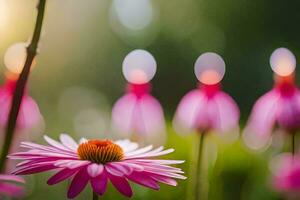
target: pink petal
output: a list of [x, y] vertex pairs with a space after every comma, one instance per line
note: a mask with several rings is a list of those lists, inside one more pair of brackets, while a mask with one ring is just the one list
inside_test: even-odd
[[282, 96], [278, 104], [278, 110], [277, 117], [279, 125], [283, 128], [288, 130], [292, 130], [296, 129], [300, 127], [300, 93], [298, 90], [294, 95], [290, 96]]
[[116, 189], [122, 194], [127, 197], [131, 197], [133, 194], [132, 190], [127, 180], [125, 180], [127, 179], [122, 177], [116, 176], [115, 176], [111, 174], [108, 173], [108, 176], [110, 180]]
[[13, 175], [0, 175], [0, 181], [13, 181], [21, 183], [25, 183], [25, 180], [21, 177]]
[[196, 89], [191, 91], [184, 96], [180, 102], [175, 114], [174, 120], [173, 121], [173, 125], [175, 129], [178, 133], [185, 133], [183, 134], [189, 133], [199, 128], [204, 129], [208, 126], [207, 109], [207, 98], [200, 90]]
[[177, 184], [176, 180], [173, 179], [168, 177], [154, 174], [151, 174], [151, 177], [158, 182], [159, 182], [169, 185], [173, 186], [177, 186]]
[[[139, 101], [139, 108], [140, 116], [133, 121], [140, 123], [135, 125], [136, 127], [140, 127], [141, 131], [140, 133], [151, 134], [149, 135], [158, 134], [158, 136], [162, 137], [165, 132], [165, 121], [164, 117], [163, 110], [160, 104], [155, 98], [150, 95], [143, 95], [143, 96]], [[138, 122], [139, 118], [142, 121]]]
[[94, 178], [95, 177], [99, 176], [103, 171], [104, 170], [104, 166], [102, 164], [98, 164], [94, 163], [92, 164], [91, 164], [87, 167], [87, 171], [90, 176]]
[[208, 107], [208, 116], [211, 123], [212, 128], [222, 133], [231, 131], [235, 129], [237, 129], [239, 121], [239, 109], [237, 105], [234, 101], [230, 96], [223, 92], [219, 92], [214, 95], [212, 99], [209, 100]]
[[138, 184], [148, 187], [152, 189], [157, 190], [160, 188], [156, 181], [151, 178], [150, 176], [145, 173], [141, 172], [134, 172], [129, 175], [127, 175], [127, 178], [132, 181]]
[[[17, 121], [17, 126], [23, 128], [30, 128], [38, 123], [41, 119], [41, 115], [38, 106], [34, 100], [26, 94], [25, 95], [22, 101]], [[7, 120], [10, 109], [12, 97], [11, 93], [3, 89], [0, 93], [0, 111], [1, 109], [0, 116], [0, 123], [3, 127], [5, 125]]]
[[153, 140], [159, 137], [164, 137], [165, 131], [165, 122], [162, 107], [156, 99], [150, 95], [146, 94], [140, 97], [135, 96], [135, 95], [130, 93], [130, 94], [125, 95], [118, 100], [113, 109], [112, 114], [113, 127], [121, 134], [128, 135], [134, 132], [138, 134], [142, 134], [146, 137], [147, 136], [146, 140]]
[[5, 194], [5, 196], [14, 197], [16, 198], [21, 197], [24, 195], [24, 188], [21, 186], [16, 185], [9, 183], [0, 183], [0, 194]]
[[133, 114], [135, 107], [137, 99], [136, 99], [135, 95], [131, 94], [127, 94], [122, 97], [117, 101], [112, 110], [112, 118], [113, 128], [116, 129], [119, 133], [128, 134], [131, 132], [132, 128], [132, 120]]
[[107, 186], [108, 179], [104, 173], [96, 177], [91, 179], [91, 185], [93, 189], [93, 191], [97, 193], [97, 194], [101, 196], [102, 195], [105, 193]]
[[74, 198], [84, 189], [87, 184], [89, 180], [89, 176], [87, 172], [86, 168], [83, 168], [76, 174], [72, 181], [70, 186], [68, 190], [68, 195], [67, 193], [68, 198]]
[[74, 139], [67, 134], [61, 134], [60, 136], [60, 140], [64, 146], [74, 151], [77, 151], [78, 145], [74, 140]]
[[63, 169], [61, 170], [50, 178], [48, 179], [47, 184], [52, 185], [53, 185], [65, 180], [66, 179], [70, 177], [74, 174], [80, 170], [78, 169]]
[[243, 138], [246, 144], [251, 148], [255, 149], [259, 149], [263, 147], [268, 143], [271, 133], [276, 121], [276, 117], [279, 95], [274, 89], [261, 97], [257, 100], [253, 108], [248, 122], [243, 135]]

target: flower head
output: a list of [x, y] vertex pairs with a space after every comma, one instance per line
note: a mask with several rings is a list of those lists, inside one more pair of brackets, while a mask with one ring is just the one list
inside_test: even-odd
[[274, 158], [273, 159], [270, 164], [270, 167], [273, 174], [273, 178], [272, 180], [274, 188], [278, 191], [281, 192], [285, 193], [287, 195], [298, 195], [298, 199], [300, 195], [299, 190], [300, 192], [300, 159], [298, 155], [293, 155], [288, 153], [284, 153]]
[[16, 153], [9, 156], [12, 159], [19, 159], [24, 161], [19, 163], [13, 173], [20, 175], [32, 174], [52, 170], [58, 170], [58, 172], [49, 179], [47, 183], [53, 185], [72, 177], [72, 181], [68, 190], [68, 198], [75, 198], [84, 188], [90, 181], [93, 191], [99, 195], [103, 195], [105, 192], [109, 180], [119, 192], [128, 197], [131, 197], [133, 193], [128, 181], [131, 181], [144, 186], [155, 190], [159, 189], [159, 183], [163, 183], [174, 186], [178, 183], [173, 179], [186, 179], [182, 174], [182, 170], [168, 165], [183, 163], [183, 161], [173, 160], [160, 160], [155, 158], [159, 156], [168, 154], [174, 151], [173, 149], [164, 150], [162, 146], [154, 150], [152, 146], [142, 148], [138, 148], [138, 145], [127, 140], [114, 141], [106, 140], [90, 140], [82, 139], [79, 144], [72, 139], [69, 135], [60, 134], [60, 142], [54, 140], [46, 136], [45, 139], [49, 145], [41, 145], [27, 142], [23, 142], [20, 146], [28, 149], [28, 151]]
[[20, 177], [13, 175], [0, 174], [0, 197], [4, 197], [2, 196], [17, 198], [22, 196], [23, 194], [23, 187], [17, 184], [20, 183], [25, 183], [24, 179]]
[[243, 135], [245, 143], [251, 148], [256, 149], [260, 149], [268, 144], [273, 128], [277, 125], [282, 129], [290, 133], [293, 133], [300, 128], [300, 92], [294, 82], [294, 75], [293, 71], [295, 68], [295, 60], [291, 52], [286, 49], [281, 48], [276, 50], [275, 50], [271, 57], [271, 61], [270, 62], [275, 73], [275, 83], [273, 89], [262, 96], [255, 102], [249, 119]]
[[223, 133], [231, 131], [238, 128], [239, 112], [238, 106], [230, 96], [221, 90], [220, 82], [224, 75], [225, 69], [225, 64], [222, 58], [218, 55], [214, 53], [205, 53], [198, 58], [195, 64], [195, 73], [199, 81], [201, 82], [198, 89], [195, 89], [187, 93], [180, 102], [174, 117], [173, 124], [178, 133], [189, 133], [193, 131], [203, 131], [212, 130]]
[[[41, 120], [41, 114], [39, 108], [37, 104], [29, 95], [25, 94], [22, 100], [21, 106], [18, 117], [17, 123], [17, 127], [20, 128], [30, 128], [38, 124]], [[4, 127], [5, 126], [8, 119], [8, 117], [12, 101], [13, 95], [14, 89], [15, 91], [16, 80], [14, 79], [7, 79], [7, 80], [3, 87], [0, 88], [0, 126]]]
[[149, 52], [142, 50], [135, 50], [128, 54], [124, 60], [123, 65], [123, 74], [128, 82], [126, 94], [119, 99], [115, 104], [112, 111], [112, 126], [115, 131], [124, 137], [137, 137], [137, 139], [147, 143], [153, 143], [159, 141], [159, 143], [163, 143], [165, 135], [165, 123], [163, 110], [158, 100], [150, 94], [151, 88], [151, 84], [148, 82], [154, 77], [156, 70], [156, 63], [153, 57]]

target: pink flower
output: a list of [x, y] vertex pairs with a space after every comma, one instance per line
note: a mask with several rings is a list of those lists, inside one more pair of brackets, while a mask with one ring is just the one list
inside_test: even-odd
[[150, 92], [151, 88], [150, 81], [155, 76], [157, 65], [153, 56], [145, 50], [138, 49], [130, 52], [124, 59], [122, 66], [123, 75], [128, 82], [127, 89], [127, 93], [117, 101], [112, 110], [112, 127], [116, 132], [126, 138], [130, 137], [140, 142], [147, 143], [156, 143], [163, 144], [166, 136], [165, 131], [165, 123], [163, 110], [158, 100], [151, 96]]
[[300, 159], [298, 155], [293, 155], [288, 153], [284, 153], [274, 158], [273, 159], [270, 165], [271, 169], [273, 173], [273, 185], [276, 190], [287, 194], [288, 195], [298, 195], [299, 198], [300, 192]]
[[128, 197], [131, 197], [133, 193], [131, 187], [128, 182], [129, 180], [136, 183], [155, 190], [159, 189], [159, 183], [164, 183], [169, 185], [176, 186], [177, 184], [174, 179], [186, 179], [182, 174], [182, 170], [168, 165], [183, 163], [183, 161], [173, 160], [162, 160], [154, 159], [158, 156], [169, 154], [175, 150], [173, 149], [163, 150], [163, 146], [153, 150], [152, 145], [142, 148], [138, 148], [138, 145], [127, 140], [122, 140], [114, 142], [109, 140], [90, 140], [82, 139], [78, 145], [69, 135], [60, 134], [60, 143], [46, 136], [44, 137], [49, 145], [43, 145], [27, 142], [23, 142], [21, 146], [28, 149], [28, 151], [16, 153], [9, 156], [12, 159], [20, 159], [24, 161], [19, 163], [13, 173], [20, 175], [32, 174], [52, 170], [58, 170], [58, 172], [49, 179], [47, 183], [53, 185], [72, 177], [68, 192], [68, 198], [75, 198], [84, 188], [90, 181], [93, 191], [99, 195], [104, 195], [109, 180], [119, 192]]
[[[25, 94], [23, 98], [18, 118], [17, 125], [18, 128], [30, 128], [37, 124], [41, 120], [41, 116], [38, 105], [37, 104], [31, 97], [26, 94]], [[14, 79], [7, 79], [6, 82], [2, 88], [0, 88], [0, 126], [5, 127], [11, 107], [12, 99], [15, 88], [16, 80]]]
[[23, 179], [20, 177], [14, 175], [10, 175], [0, 174], [0, 197], [3, 196], [11, 197], [15, 198], [20, 197], [22, 196], [24, 191], [22, 186], [15, 184], [18, 183], [25, 183], [24, 179]]
[[237, 105], [234, 101], [229, 95], [224, 92], [220, 90], [220, 84], [213, 85], [209, 85], [201, 84], [199, 88], [191, 91], [184, 96], [179, 105], [177, 109], [173, 123], [178, 132], [183, 133], [189, 133], [193, 131], [202, 131], [211, 130], [222, 133], [228, 132], [234, 130], [238, 128], [239, 114], [239, 110]]
[[238, 107], [234, 100], [227, 94], [220, 89], [221, 87], [220, 83], [225, 73], [225, 63], [222, 58], [222, 57], [215, 53], [211, 52], [207, 52], [199, 56], [195, 63], [194, 69], [197, 79], [201, 82], [198, 89], [195, 89], [186, 94], [180, 102], [174, 117], [173, 124], [174, 128], [180, 133], [189, 133], [193, 131], [203, 132], [211, 130], [222, 133], [238, 130], [239, 112]]
[[245, 130], [244, 137], [246, 144], [253, 148], [260, 148], [266, 145], [269, 140], [274, 127], [277, 125], [282, 129], [292, 133], [296, 130], [300, 128], [300, 93], [298, 88], [295, 87], [293, 75], [284, 77], [277, 76], [275, 85], [273, 89], [265, 94], [256, 101], [253, 108]]
[[153, 142], [159, 139], [162, 141], [165, 135], [165, 122], [162, 108], [160, 104], [149, 92], [151, 87], [149, 83], [144, 84], [128, 84], [127, 94], [126, 94], [117, 101], [113, 108], [112, 113], [112, 120], [113, 128], [119, 133], [126, 137], [130, 136], [131, 134], [135, 133], [144, 140]]

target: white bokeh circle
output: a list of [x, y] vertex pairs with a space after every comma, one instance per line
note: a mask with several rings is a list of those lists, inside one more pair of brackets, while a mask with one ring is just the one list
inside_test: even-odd
[[[26, 49], [28, 45], [28, 44], [24, 42], [19, 42], [21, 43], [16, 43], [10, 46], [6, 51], [4, 57], [4, 63], [6, 67], [10, 72], [20, 74], [24, 66], [26, 59], [27, 55], [27, 51]], [[33, 61], [33, 66], [35, 62], [36, 61]]]
[[129, 53], [125, 58], [123, 62], [122, 67], [123, 73], [127, 81], [134, 84], [143, 84], [149, 82], [154, 76], [156, 72], [157, 66], [156, 62], [153, 56], [147, 51], [139, 49], [138, 49]]
[[276, 49], [271, 55], [270, 60], [270, 64], [273, 71], [278, 75], [283, 76], [287, 76], [293, 73], [296, 67], [296, 59], [294, 55], [289, 49], [281, 47], [281, 48]]
[[211, 52], [207, 52], [200, 55], [196, 61], [194, 67], [194, 72], [197, 78], [201, 83], [211, 85], [215, 84], [221, 81], [224, 76], [225, 72], [225, 63], [222, 57], [215, 53]]

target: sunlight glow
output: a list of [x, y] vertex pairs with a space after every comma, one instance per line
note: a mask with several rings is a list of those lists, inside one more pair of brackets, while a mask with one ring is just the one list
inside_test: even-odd
[[295, 71], [296, 65], [296, 59], [294, 55], [289, 49], [285, 48], [277, 48], [272, 54], [270, 58], [270, 64], [273, 71], [278, 75], [283, 76], [287, 76], [291, 74]]
[[138, 49], [131, 52], [126, 56], [123, 62], [123, 73], [127, 81], [131, 83], [138, 84], [143, 84], [149, 82], [154, 76], [156, 72], [157, 65], [155, 60], [153, 56], [148, 52], [147, 51]]
[[[6, 51], [4, 57], [4, 63], [6, 67], [9, 71], [13, 73], [20, 74], [24, 66], [26, 60], [27, 54], [26, 49], [28, 44], [23, 42], [19, 42], [21, 43], [16, 43], [10, 46]], [[35, 65], [35, 61], [33, 61], [33, 66]]]
[[207, 52], [199, 56], [194, 66], [194, 71], [197, 78], [200, 82], [205, 84], [212, 85], [217, 83], [221, 81], [225, 73], [225, 63], [222, 58], [222, 57], [215, 53], [211, 52]]
[[149, 25], [150, 25], [153, 20], [154, 16], [154, 10], [152, 4], [150, 0], [114, 0], [113, 3], [112, 8], [116, 14], [117, 17], [122, 25], [129, 29], [134, 30], [140, 30], [145, 28]]

